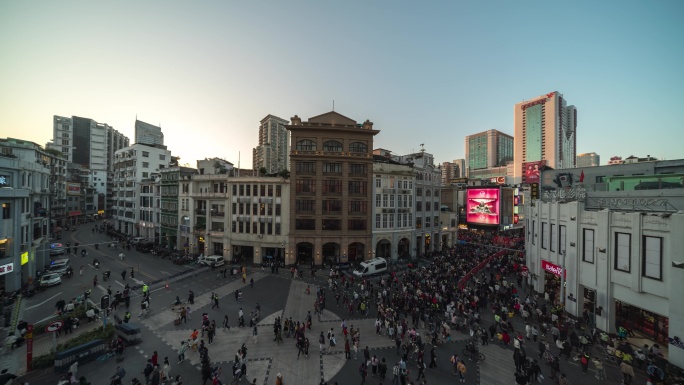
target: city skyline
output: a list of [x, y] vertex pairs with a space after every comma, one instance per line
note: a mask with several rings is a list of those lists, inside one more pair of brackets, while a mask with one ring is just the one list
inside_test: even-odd
[[[580, 2], [569, 9], [561, 5], [532, 2], [525, 7], [500, 1], [493, 4], [435, 3], [430, 6], [388, 3], [321, 4], [298, 1], [264, 7], [257, 3], [92, 3], [75, 1], [66, 4], [0, 3], [0, 45], [7, 58], [0, 67], [0, 130], [3, 136], [21, 138], [43, 145], [51, 139], [53, 116], [80, 116], [104, 123], [133, 139], [136, 118], [162, 127], [167, 147], [185, 163], [217, 155], [245, 168], [251, 164], [251, 151], [258, 143], [259, 120], [270, 113], [288, 120], [296, 114], [306, 119], [332, 109], [346, 116], [371, 120], [380, 131], [375, 145], [399, 153], [417, 152], [422, 142], [439, 163], [465, 157], [464, 136], [492, 129], [513, 135], [513, 105], [558, 90], [578, 108], [577, 153], [596, 152], [606, 160], [615, 155], [674, 159], [682, 157], [677, 141], [658, 138], [676, 135], [683, 127], [676, 114], [684, 78], [676, 63], [684, 59], [683, 28], [678, 21], [684, 5], [673, 0], [650, 4], [634, 1], [620, 4]], [[582, 20], [582, 28], [571, 28], [575, 20]]]

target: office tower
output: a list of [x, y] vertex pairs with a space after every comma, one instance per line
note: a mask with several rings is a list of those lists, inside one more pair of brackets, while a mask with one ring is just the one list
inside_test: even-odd
[[136, 119], [135, 124], [135, 144], [160, 145], [164, 145], [164, 136], [160, 127], [152, 125]]
[[465, 170], [464, 169], [465, 159], [457, 159], [452, 162], [443, 162], [441, 165], [441, 179], [442, 185], [449, 185], [453, 179], [462, 178]]
[[577, 155], [576, 160], [576, 167], [592, 167], [600, 165], [600, 156], [594, 152], [589, 153], [585, 153]]
[[53, 119], [53, 136], [52, 141], [47, 143], [47, 147], [61, 152], [67, 161], [80, 165], [81, 169], [87, 174], [87, 184], [96, 190], [98, 197], [94, 209], [101, 214], [110, 214], [111, 206], [111, 174], [114, 156], [116, 151], [129, 145], [129, 138], [105, 123], [99, 123], [92, 119], [74, 116], [69, 118], [55, 115]]
[[504, 166], [513, 161], [514, 149], [514, 141], [513, 137], [497, 130], [490, 130], [467, 136], [465, 137], [466, 169], [468, 171]]
[[253, 170], [258, 171], [265, 168], [267, 174], [274, 174], [289, 169], [289, 132], [284, 126], [288, 124], [287, 120], [272, 115], [268, 115], [260, 121], [259, 132], [258, 146], [253, 149]]
[[545, 166], [557, 169], [574, 168], [576, 159], [576, 140], [577, 110], [575, 106], [569, 105], [560, 93], [555, 91], [544, 95], [515, 104], [514, 110], [515, 163], [514, 176], [516, 182], [529, 183], [530, 175], [539, 175], [536, 171], [530, 173], [527, 168], [537, 170]]

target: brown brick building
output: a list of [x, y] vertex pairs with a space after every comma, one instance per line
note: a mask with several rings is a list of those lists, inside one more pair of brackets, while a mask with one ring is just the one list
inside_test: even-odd
[[290, 238], [287, 257], [288, 262], [298, 261], [320, 264], [323, 259], [343, 262], [370, 259], [372, 248], [372, 202], [373, 138], [379, 131], [372, 129], [373, 123], [367, 120], [362, 125], [334, 111], [310, 118], [306, 123], [297, 116], [291, 118], [291, 125], [285, 126], [291, 133], [291, 149]]

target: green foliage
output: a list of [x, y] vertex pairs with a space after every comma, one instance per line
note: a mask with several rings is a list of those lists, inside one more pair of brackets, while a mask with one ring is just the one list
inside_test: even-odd
[[267, 173], [267, 169], [265, 167], [261, 167], [259, 170], [260, 177], [261, 176], [265, 176]]
[[[57, 345], [56, 351], [63, 351], [83, 344], [93, 340], [101, 339], [108, 342], [115, 334], [115, 327], [109, 323], [105, 329], [99, 328], [84, 333], [62, 344]], [[32, 367], [34, 370], [52, 367], [54, 365], [55, 357], [55, 353], [51, 353], [35, 357], [32, 361]]]
[[73, 317], [77, 318], [81, 320], [87, 320], [86, 311], [85, 307], [81, 306], [75, 308], [72, 312], [67, 315], [63, 315], [55, 318], [48, 321], [37, 324], [34, 325], [34, 335], [40, 335], [46, 333], [45, 330], [46, 326], [50, 324], [56, 320], [60, 320], [65, 321], [69, 317]]

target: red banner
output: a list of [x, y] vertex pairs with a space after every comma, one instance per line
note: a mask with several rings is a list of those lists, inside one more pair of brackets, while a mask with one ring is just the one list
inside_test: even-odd
[[567, 276], [567, 271], [560, 266], [554, 264], [545, 260], [542, 260], [542, 268], [543, 270], [552, 274], [556, 276], [560, 277], [562, 271], [565, 279]]
[[27, 331], [25, 337], [25, 338], [27, 345], [27, 372], [30, 372], [32, 370], [32, 366], [33, 344], [33, 324], [29, 324], [27, 327]]

